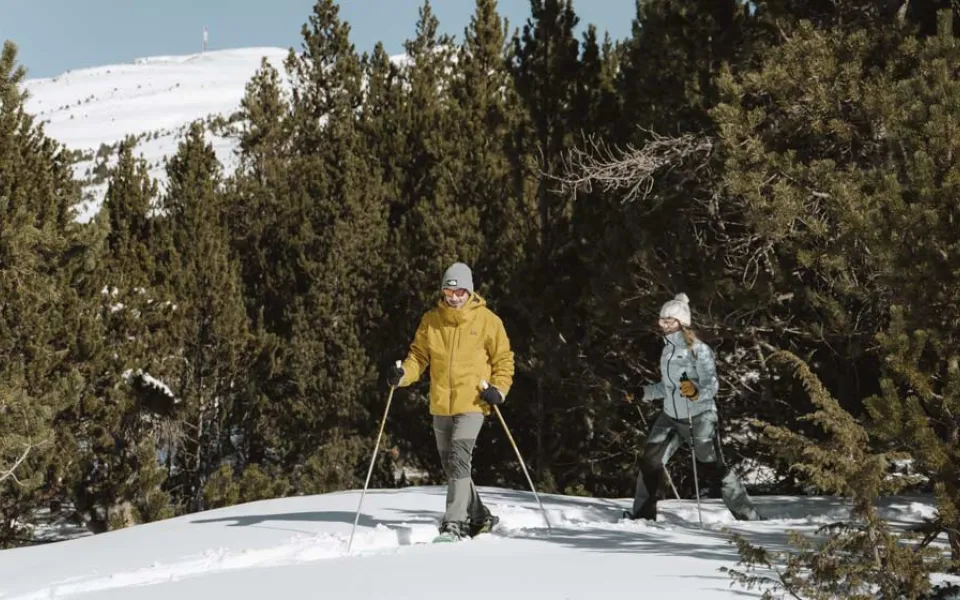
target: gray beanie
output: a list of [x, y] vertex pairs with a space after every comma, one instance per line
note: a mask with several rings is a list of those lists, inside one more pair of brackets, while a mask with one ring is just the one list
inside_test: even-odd
[[473, 294], [474, 289], [471, 269], [464, 263], [457, 262], [453, 264], [445, 271], [442, 281], [441, 289], [455, 289], [462, 288], [467, 290]]

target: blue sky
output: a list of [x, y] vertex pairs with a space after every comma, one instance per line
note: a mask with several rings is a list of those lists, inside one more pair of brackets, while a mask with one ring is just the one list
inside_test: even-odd
[[[128, 62], [138, 57], [198, 52], [201, 46], [203, 25], [208, 26], [210, 49], [259, 46], [300, 47], [300, 29], [311, 13], [314, 0], [0, 0], [0, 40], [13, 40], [19, 47], [19, 62], [28, 69], [28, 77], [50, 77], [71, 69]], [[382, 41], [389, 54], [401, 53], [403, 40], [412, 36], [422, 0], [340, 0], [340, 17], [351, 24], [353, 42], [359, 52], [372, 50], [377, 41]], [[635, 0], [575, 0], [574, 7], [581, 20], [580, 31], [588, 23], [596, 24], [601, 33], [607, 30], [614, 39], [627, 38], [635, 13]], [[444, 32], [453, 34], [460, 40], [474, 8], [474, 0], [432, 0], [431, 4]], [[499, 0], [499, 13], [509, 19], [511, 28], [521, 27], [529, 15], [529, 0]]]

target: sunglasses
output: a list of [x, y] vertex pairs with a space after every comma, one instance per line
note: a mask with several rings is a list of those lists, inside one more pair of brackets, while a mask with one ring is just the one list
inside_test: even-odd
[[461, 298], [466, 296], [469, 294], [468, 290], [462, 288], [454, 289], [445, 288], [441, 291], [445, 297], [450, 298], [455, 296]]

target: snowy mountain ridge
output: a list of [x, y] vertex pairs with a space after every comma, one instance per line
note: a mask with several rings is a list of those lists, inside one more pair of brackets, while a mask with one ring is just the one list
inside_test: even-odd
[[[70, 149], [82, 153], [82, 158], [75, 166], [76, 177], [84, 183], [84, 200], [78, 208], [77, 221], [87, 222], [97, 213], [106, 191], [105, 168], [115, 164], [115, 145], [129, 135], [139, 139], [134, 154], [147, 160], [150, 175], [163, 186], [166, 179], [164, 161], [175, 153], [182, 136], [191, 122], [199, 119], [209, 123], [217, 117], [227, 118], [239, 108], [247, 84], [259, 68], [264, 57], [280, 74], [282, 81], [286, 81], [283, 63], [290, 50], [276, 47], [252, 47], [190, 54], [144, 57], [125, 63], [68, 71], [54, 77], [25, 80], [24, 87], [29, 94], [25, 109], [43, 123], [47, 134]], [[236, 168], [236, 141], [211, 133], [208, 137], [227, 176]], [[393, 61], [402, 61], [404, 56], [396, 56]]]

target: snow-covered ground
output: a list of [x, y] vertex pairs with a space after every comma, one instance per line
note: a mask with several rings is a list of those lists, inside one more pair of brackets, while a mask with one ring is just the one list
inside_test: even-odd
[[[430, 544], [444, 504], [444, 487], [414, 487], [392, 490], [368, 491], [350, 553], [347, 547], [361, 492], [355, 491], [263, 501], [195, 514], [74, 540], [0, 552], [0, 596], [3, 600], [96, 599], [150, 600], [348, 598], [415, 598], [419, 600], [500, 600], [625, 598], [694, 598], [702, 600], [756, 597], [760, 594], [734, 586], [720, 567], [736, 567], [737, 555], [721, 528], [730, 527], [769, 547], [783, 548], [786, 529], [811, 530], [845, 513], [841, 501], [825, 498], [757, 497], [758, 506], [773, 520], [756, 523], [734, 522], [719, 500], [704, 500], [704, 530], [700, 530], [694, 501], [664, 501], [661, 505], [662, 520], [655, 524], [621, 522], [619, 516], [629, 501], [540, 494], [551, 523], [549, 531], [532, 493], [502, 489], [479, 488], [490, 508], [502, 518], [500, 531], [456, 544]], [[899, 498], [885, 502], [885, 516], [900, 522], [915, 521], [933, 511], [927, 499]]]
[[[91, 179], [101, 145], [114, 145], [129, 135], [141, 138], [135, 154], [144, 156], [151, 168], [149, 173], [162, 184], [165, 180], [164, 160], [175, 153], [178, 144], [189, 123], [198, 119], [227, 118], [238, 109], [247, 84], [265, 57], [282, 75], [287, 49], [263, 47], [213, 51], [199, 54], [142, 58], [127, 64], [111, 65], [65, 72], [55, 77], [27, 80], [23, 86], [30, 95], [25, 108], [44, 124], [46, 133], [72, 150], [84, 152], [85, 158], [76, 165], [76, 177], [84, 182]], [[88, 186], [89, 199], [79, 207], [78, 221], [87, 222], [98, 210], [107, 186], [101, 183]], [[225, 171], [230, 173], [236, 164], [234, 141], [210, 135], [210, 140]]]

